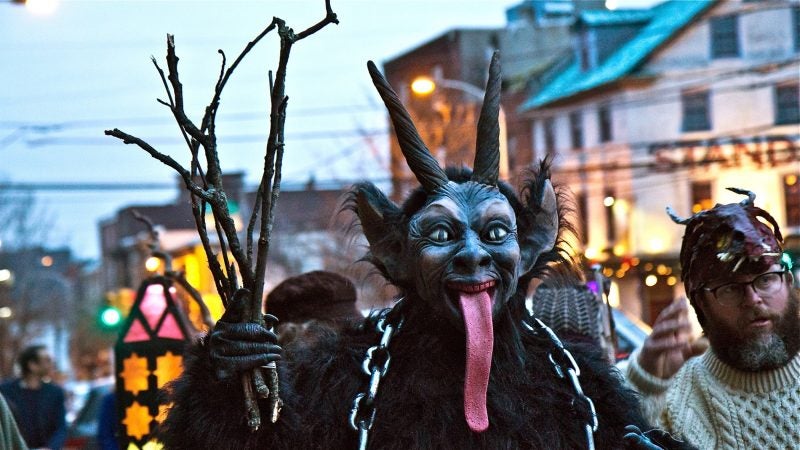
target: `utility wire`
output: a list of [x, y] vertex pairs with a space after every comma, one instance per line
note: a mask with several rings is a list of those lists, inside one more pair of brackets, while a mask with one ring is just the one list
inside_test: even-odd
[[[325, 130], [291, 133], [287, 133], [285, 141], [315, 140], [328, 139], [359, 138], [389, 135], [389, 130], [386, 128], [366, 130]], [[34, 147], [57, 146], [110, 146], [116, 143], [103, 136], [62, 136], [30, 139], [25, 141], [28, 146]], [[266, 141], [267, 136], [262, 134], [234, 134], [228, 135], [219, 133], [218, 140], [222, 143], [257, 143]], [[184, 140], [179, 136], [159, 136], [145, 138], [150, 144], [170, 145], [185, 144]]]
[[[681, 97], [680, 91], [708, 88], [710, 77], [698, 81], [651, 91], [646, 94], [625, 100], [612, 100], [596, 103], [600, 105], [613, 105], [615, 110], [680, 101]], [[390, 132], [386, 128], [365, 130], [319, 130], [287, 134], [286, 140], [316, 140], [342, 138], [386, 136]], [[108, 120], [87, 119], [87, 120], [51, 124], [25, 125], [0, 140], [1, 149], [20, 139], [19, 129], [42, 134], [93, 125], [107, 124]], [[90, 146], [108, 145], [109, 141], [101, 136], [54, 136], [30, 139], [25, 141], [27, 145], [34, 147], [59, 145]], [[716, 82], [729, 78], [753, 73], [762, 74], [767, 70], [775, 70], [800, 63], [800, 58], [796, 57], [785, 61], [765, 63], [729, 71], [717, 75], [712, 79]], [[710, 89], [715, 94], [742, 92], [755, 90], [798, 80], [788, 79], [762, 81]], [[231, 143], [248, 143], [263, 142], [264, 136], [257, 134], [220, 135], [221, 140]], [[178, 137], [172, 136], [166, 137], [149, 137], [148, 142], [157, 142], [163, 144], [177, 144], [182, 142]], [[555, 107], [530, 112], [536, 118], [552, 115], [549, 111], [563, 108]], [[336, 111], [338, 107], [305, 110], [310, 113]], [[242, 113], [237, 120], [262, 118], [250, 115], [256, 113]], [[138, 118], [153, 123], [164, 123], [152, 118]], [[369, 110], [381, 110], [375, 105], [365, 105]], [[581, 110], [585, 108], [573, 108], [573, 110]]]
[[[122, 118], [95, 118], [49, 123], [34, 123], [15, 121], [0, 121], [0, 128], [21, 128], [44, 132], [49, 131], [59, 131], [90, 127], [105, 127], [112, 123], [123, 123], [127, 125], [138, 124], [145, 125], [149, 124], [160, 125], [171, 122], [167, 119], [154, 115]], [[337, 115], [345, 113], [353, 113], [376, 112], [382, 111], [382, 107], [376, 104], [355, 104], [351, 105], [342, 105], [307, 108], [291, 110], [292, 117], [308, 117], [330, 115]], [[263, 120], [268, 111], [248, 111], [220, 114], [220, 119], [229, 122], [233, 122], [257, 120]]]

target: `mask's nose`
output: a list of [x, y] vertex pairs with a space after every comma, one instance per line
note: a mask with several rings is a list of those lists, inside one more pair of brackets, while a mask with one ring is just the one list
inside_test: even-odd
[[466, 234], [463, 245], [454, 258], [454, 268], [460, 273], [470, 273], [475, 272], [478, 268], [488, 266], [491, 260], [489, 253], [483, 248], [482, 243], [476, 232], [470, 230]]

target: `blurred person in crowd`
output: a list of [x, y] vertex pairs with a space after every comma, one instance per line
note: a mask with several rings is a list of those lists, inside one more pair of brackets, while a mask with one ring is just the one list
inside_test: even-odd
[[348, 278], [333, 272], [318, 270], [287, 278], [273, 289], [267, 296], [267, 312], [279, 319], [276, 329], [281, 345], [285, 346], [294, 341], [304, 344], [311, 344], [320, 333], [335, 332], [342, 323], [355, 320], [362, 320], [363, 316], [356, 307], [357, 294], [355, 286]]
[[28, 446], [35, 449], [61, 449], [66, 438], [66, 425], [65, 394], [63, 389], [50, 381], [50, 376], [53, 369], [53, 362], [51, 356], [44, 345], [33, 345], [26, 348], [18, 355], [17, 362], [22, 376], [0, 385], [0, 393], [4, 396], [12, 411], [20, 431]]
[[782, 237], [777, 223], [769, 213], [754, 205], [755, 195], [747, 190], [729, 189], [748, 198], [738, 203], [718, 205], [683, 220], [667, 209], [673, 220], [686, 226], [680, 254], [682, 276], [688, 296], [711, 348], [701, 356], [689, 359], [693, 353], [689, 339], [685, 302], [676, 302], [663, 312], [641, 350], [633, 354], [626, 374], [633, 386], [645, 396], [665, 395], [659, 423], [666, 430], [701, 448], [715, 449], [796, 448], [800, 443], [800, 323], [798, 317], [799, 294], [793, 287], [793, 277], [788, 260], [783, 258]]
[[3, 396], [0, 394], [0, 449], [9, 450], [25, 450], [28, 448], [25, 443], [16, 424], [14, 417]]
[[610, 363], [615, 363], [614, 347], [604, 334], [604, 320], [608, 320], [608, 314], [603, 314], [603, 310], [606, 306], [589, 287], [577, 281], [573, 284], [558, 286], [545, 282], [537, 287], [532, 298], [531, 309], [533, 315], [541, 320], [553, 330], [560, 338], [573, 342], [582, 342], [598, 346], [603, 349], [604, 354]]
[[98, 414], [97, 437], [97, 442], [99, 450], [119, 450], [119, 445], [117, 440], [118, 422], [116, 406], [116, 392], [113, 390], [104, 395]]

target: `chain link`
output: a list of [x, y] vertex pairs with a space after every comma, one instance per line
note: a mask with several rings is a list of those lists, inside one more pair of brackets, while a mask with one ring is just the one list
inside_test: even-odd
[[[537, 318], [532, 317], [535, 328], [526, 321], [523, 320], [523, 325], [536, 335], [542, 337], [542, 333], [553, 345], [558, 353], [548, 352], [548, 358], [557, 377], [568, 381], [575, 393], [575, 397], [572, 401], [573, 409], [577, 411], [576, 405], [581, 402], [589, 413], [589, 417], [587, 421], [584, 425], [588, 450], [594, 450], [594, 441], [593, 436], [598, 428], [598, 421], [596, 411], [592, 400], [584, 394], [578, 378], [580, 375], [580, 369], [571, 353], [566, 349], [561, 341], [552, 330]], [[555, 361], [558, 358], [560, 362]]]
[[375, 401], [381, 379], [387, 374], [391, 358], [389, 352], [389, 345], [394, 333], [400, 329], [403, 323], [402, 317], [395, 328], [387, 319], [388, 312], [385, 312], [378, 320], [376, 324], [376, 331], [381, 333], [381, 339], [378, 345], [370, 347], [366, 352], [365, 358], [362, 364], [362, 371], [369, 377], [368, 392], [356, 394], [350, 411], [349, 422], [352, 429], [359, 433], [359, 450], [366, 450], [370, 430], [374, 422], [376, 412]]

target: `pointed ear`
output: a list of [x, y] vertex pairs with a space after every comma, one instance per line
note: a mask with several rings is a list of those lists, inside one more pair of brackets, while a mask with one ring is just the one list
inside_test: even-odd
[[369, 258], [383, 274], [392, 282], [399, 283], [407, 279], [406, 266], [402, 262], [404, 237], [399, 226], [402, 219], [402, 211], [372, 184], [362, 184], [356, 187], [355, 196], [356, 210], [363, 232], [369, 243]]
[[559, 229], [559, 216], [555, 191], [550, 180], [546, 179], [539, 189], [531, 189], [529, 198], [526, 207], [526, 220], [522, 221], [520, 228], [519, 240], [522, 254], [520, 269], [522, 274], [529, 272], [535, 265], [540, 255], [553, 249], [557, 240]]

